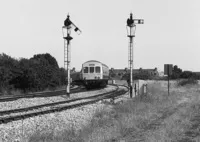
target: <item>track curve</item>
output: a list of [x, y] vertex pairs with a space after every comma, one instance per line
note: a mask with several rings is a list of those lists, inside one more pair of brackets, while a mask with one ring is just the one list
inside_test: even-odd
[[[116, 89], [112, 91], [87, 97], [82, 97], [70, 100], [62, 101], [59, 102], [46, 104], [35, 106], [25, 108], [17, 109], [12, 110], [0, 111], [0, 124], [4, 124], [10, 122], [23, 119], [28, 118], [35, 116], [51, 113], [55, 112], [59, 112], [65, 110], [74, 108], [89, 104], [95, 103], [101, 100], [111, 98], [117, 97], [124, 94], [124, 93], [128, 92], [128, 88], [127, 86], [119, 85], [113, 85], [116, 86]], [[36, 112], [27, 113], [26, 112], [34, 110], [37, 110], [44, 107], [48, 108], [48, 109]], [[69, 103], [80, 101], [80, 100], [84, 100], [83, 102], [79, 103], [72, 104], [70, 105]], [[17, 113], [25, 113], [21, 115], [21, 114], [9, 116], [9, 114], [14, 114]], [[122, 86], [126, 88], [127, 89], [120, 89], [119, 86]], [[58, 106], [62, 104], [68, 104], [63, 106]], [[49, 108], [47, 107], [51, 107], [51, 108]], [[53, 109], [52, 107], [53, 106]]]
[[[65, 89], [61, 89], [61, 90], [52, 91], [38, 92], [28, 94], [22, 95], [11, 96], [7, 95], [2, 97], [0, 97], [0, 102], [14, 101], [18, 99], [27, 98], [43, 97], [49, 97], [62, 95], [66, 94], [66, 90]], [[86, 91], [86, 89], [79, 86], [80, 87], [74, 88], [73, 88], [70, 90], [72, 95], [74, 93], [82, 92]]]

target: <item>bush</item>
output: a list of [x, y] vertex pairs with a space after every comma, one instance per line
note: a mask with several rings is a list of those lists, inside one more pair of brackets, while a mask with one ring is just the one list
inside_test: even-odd
[[192, 85], [198, 84], [198, 81], [197, 80], [193, 78], [189, 78], [189, 79], [180, 80], [178, 83], [178, 86], [184, 86], [189, 84]]
[[4, 54], [0, 54], [0, 93], [5, 94], [10, 91], [16, 89], [22, 90], [25, 92], [23, 93], [30, 91], [42, 91], [48, 88], [52, 89], [65, 84], [66, 80], [66, 74], [64, 69], [60, 68], [59, 67], [55, 58], [50, 55], [49, 53], [43, 54], [38, 54], [29, 59], [22, 58], [20, 59], [16, 59], [9, 56], [3, 53]]

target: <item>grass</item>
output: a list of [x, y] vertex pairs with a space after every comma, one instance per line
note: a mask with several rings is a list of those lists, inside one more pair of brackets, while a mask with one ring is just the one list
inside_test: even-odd
[[73, 129], [63, 131], [59, 136], [54, 135], [54, 129], [48, 134], [40, 134], [36, 133], [30, 138], [30, 142], [34, 139], [38, 141], [47, 141], [54, 142], [58, 141], [62, 142], [66, 141], [71, 142], [117, 142], [121, 140], [125, 140], [126, 142], [139, 141], [153, 142], [160, 141], [158, 142], [179, 141], [198, 141], [200, 138], [199, 128], [198, 125], [200, 125], [200, 102], [199, 92], [195, 91], [200, 86], [193, 86], [193, 92], [187, 88], [183, 87], [174, 87], [171, 92], [169, 97], [167, 94], [167, 90], [163, 88], [163, 84], [157, 82], [148, 86], [148, 94], [145, 96], [141, 96], [123, 103], [124, 104], [114, 104], [116, 105], [105, 104], [105, 107], [96, 111], [95, 115], [92, 119], [90, 124], [77, 131]]
[[183, 79], [179, 81], [178, 82], [178, 86], [192, 85], [194, 85], [198, 84], [198, 80], [197, 80], [193, 78], [188, 78], [190, 79]]

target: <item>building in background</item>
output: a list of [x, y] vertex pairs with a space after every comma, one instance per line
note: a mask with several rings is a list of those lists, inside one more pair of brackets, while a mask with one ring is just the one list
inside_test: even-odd
[[[149, 76], [150, 77], [157, 77], [159, 76], [159, 72], [158, 72], [157, 68], [151, 69], [144, 69], [140, 68], [138, 69], [133, 69], [133, 74], [136, 75], [140, 75], [145, 74]], [[125, 75], [130, 73], [130, 70], [128, 68], [122, 69], [117, 69], [111, 68], [110, 71], [110, 75], [111, 77], [115, 77], [119, 78], [124, 76]]]

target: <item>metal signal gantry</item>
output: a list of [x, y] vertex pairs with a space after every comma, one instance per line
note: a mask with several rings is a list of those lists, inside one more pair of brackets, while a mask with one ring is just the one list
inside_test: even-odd
[[144, 24], [144, 20], [142, 19], [133, 19], [132, 14], [131, 12], [130, 16], [131, 17], [127, 19], [127, 27], [126, 25], [127, 31], [127, 36], [128, 36], [130, 40], [129, 41], [129, 47], [128, 52], [129, 50], [128, 57], [128, 63], [130, 70], [130, 79], [129, 83], [130, 89], [130, 98], [132, 98], [133, 84], [133, 37], [135, 37], [136, 25], [134, 24]]
[[70, 84], [71, 80], [70, 75], [70, 71], [71, 55], [71, 49], [70, 42], [73, 38], [69, 35], [71, 35], [71, 30], [73, 27], [75, 32], [78, 32], [79, 35], [81, 32], [77, 26], [70, 20], [70, 16], [68, 14], [67, 17], [65, 21], [64, 22], [64, 26], [62, 28], [63, 35], [64, 41], [64, 69], [67, 70], [67, 83], [66, 92], [69, 98], [70, 96]]

